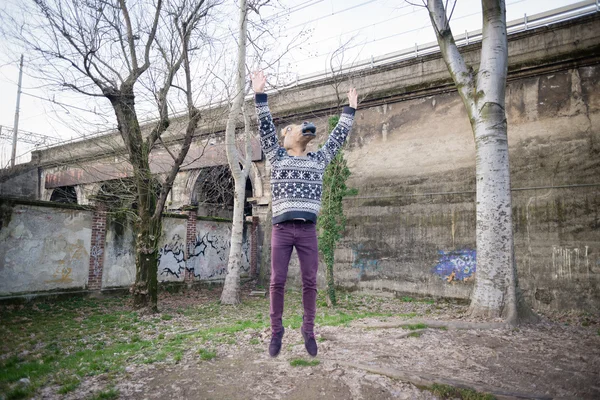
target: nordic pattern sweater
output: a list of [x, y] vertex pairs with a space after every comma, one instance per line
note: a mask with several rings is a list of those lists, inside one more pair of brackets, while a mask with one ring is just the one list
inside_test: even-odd
[[288, 155], [287, 151], [279, 145], [276, 131], [268, 105], [266, 93], [255, 94], [256, 111], [259, 123], [260, 139], [262, 149], [271, 164], [272, 224], [277, 224], [288, 220], [303, 219], [316, 223], [321, 203], [323, 174], [327, 166], [336, 155], [346, 140], [353, 123], [355, 109], [350, 107], [344, 107], [338, 123], [329, 136], [324, 146], [316, 152], [310, 152], [305, 156], [298, 157]]

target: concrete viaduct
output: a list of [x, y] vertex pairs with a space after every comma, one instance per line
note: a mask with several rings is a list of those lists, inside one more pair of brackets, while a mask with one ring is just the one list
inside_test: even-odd
[[[468, 119], [439, 52], [350, 72], [345, 79], [360, 90], [361, 101], [351, 137], [345, 151], [352, 173], [349, 185], [358, 189], [358, 196], [345, 200], [348, 223], [346, 234], [336, 253], [337, 284], [352, 290], [372, 291], [389, 295], [406, 294], [468, 298], [476, 269], [474, 196], [475, 184], [475, 149]], [[509, 34], [509, 74], [507, 92], [507, 106], [515, 223], [516, 251], [520, 282], [529, 301], [538, 308], [563, 308], [598, 309], [600, 301], [600, 12]], [[120, 135], [115, 133], [34, 152], [32, 163], [3, 181], [1, 194], [51, 200], [56, 189], [71, 191], [78, 204], [88, 204], [105, 182], [130, 175]], [[223, 140], [225, 109], [217, 108], [206, 110], [188, 157], [175, 183], [167, 209], [174, 212], [198, 203], [198, 178], [205, 169], [226, 164]], [[316, 122], [319, 134], [316, 143], [324, 141], [327, 117], [336, 112], [336, 91], [330, 77], [286, 89], [269, 97], [277, 126], [309, 119]], [[260, 269], [269, 271], [270, 213], [269, 166], [254, 140], [248, 198], [252, 215], [259, 218], [261, 240]], [[170, 157], [165, 149], [158, 146], [152, 153], [152, 169], [159, 175], [168, 168]], [[480, 42], [460, 47], [468, 65], [478, 66]], [[175, 120], [164, 138], [165, 145], [176, 149], [182, 122]], [[291, 279], [295, 281], [298, 268], [291, 267]]]

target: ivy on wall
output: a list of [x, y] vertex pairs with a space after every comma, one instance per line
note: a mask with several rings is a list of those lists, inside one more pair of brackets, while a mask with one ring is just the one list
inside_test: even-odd
[[[318, 243], [319, 250], [323, 258], [326, 265], [326, 274], [328, 302], [333, 305], [337, 304], [336, 298], [333, 268], [335, 259], [334, 258], [335, 248], [345, 229], [346, 221], [343, 211], [343, 197], [356, 194], [356, 189], [350, 189], [346, 186], [346, 182], [351, 173], [347, 165], [342, 148], [338, 153], [325, 170], [323, 177], [323, 188], [321, 205], [321, 209], [317, 224], [317, 228], [319, 232]], [[328, 132], [333, 131], [339, 120], [339, 116], [331, 116], [328, 121]]]

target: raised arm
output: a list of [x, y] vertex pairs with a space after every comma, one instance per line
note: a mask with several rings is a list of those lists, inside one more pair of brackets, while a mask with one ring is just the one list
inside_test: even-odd
[[317, 155], [323, 158], [328, 165], [331, 162], [345, 142], [353, 124], [354, 116], [357, 105], [357, 93], [355, 88], [351, 88], [348, 93], [349, 105], [343, 108], [342, 113], [336, 126], [330, 134], [325, 144], [317, 153]]
[[260, 141], [262, 149], [268, 159], [272, 164], [276, 159], [280, 148], [277, 137], [276, 131], [268, 105], [268, 97], [264, 90], [266, 82], [266, 77], [262, 71], [258, 71], [251, 74], [253, 89], [255, 93], [255, 98], [256, 112], [259, 124]]

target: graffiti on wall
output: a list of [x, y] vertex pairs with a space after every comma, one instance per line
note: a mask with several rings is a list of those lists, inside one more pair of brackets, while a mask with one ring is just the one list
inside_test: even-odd
[[439, 258], [438, 263], [432, 270], [432, 272], [448, 282], [461, 281], [467, 281], [473, 278], [476, 271], [476, 250], [468, 249], [462, 249], [464, 250], [439, 251]]
[[552, 265], [553, 273], [552, 275], [554, 279], [560, 279], [564, 278], [568, 279], [572, 279], [574, 275], [577, 276], [583, 274], [588, 277], [590, 276], [589, 246], [585, 246], [581, 249], [577, 247], [573, 248], [558, 246], [552, 246]]
[[[183, 279], [186, 269], [194, 278], [203, 279], [215, 279], [224, 278], [226, 274], [229, 255], [231, 228], [224, 229], [214, 224], [202, 232], [196, 234], [194, 239], [187, 244], [187, 259], [185, 240], [178, 234], [174, 234], [171, 239], [159, 250], [158, 269], [160, 275], [168, 278]], [[242, 258], [241, 273], [248, 272], [250, 267], [250, 244], [245, 231], [242, 246]]]
[[160, 275], [172, 275], [178, 278], [182, 277], [182, 274], [185, 270], [185, 242], [179, 234], [174, 234], [169, 242], [159, 249], [158, 268]]
[[[200, 233], [196, 234], [195, 240], [189, 243], [189, 253], [188, 270], [195, 278], [204, 279], [213, 279], [224, 278], [227, 272], [227, 267], [230, 248], [230, 243], [231, 229], [221, 230], [217, 230], [217, 226], [212, 226], [208, 232]], [[245, 229], [242, 245], [242, 254], [241, 273], [248, 272], [250, 267], [249, 258], [250, 248]]]
[[378, 259], [373, 258], [372, 252], [365, 249], [363, 244], [355, 244], [351, 246], [352, 250], [352, 267], [358, 269], [358, 278], [361, 279], [369, 270], [373, 271], [377, 271], [380, 266]]

